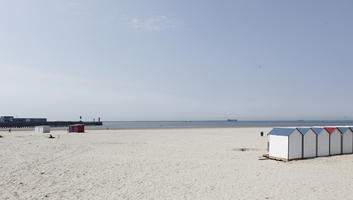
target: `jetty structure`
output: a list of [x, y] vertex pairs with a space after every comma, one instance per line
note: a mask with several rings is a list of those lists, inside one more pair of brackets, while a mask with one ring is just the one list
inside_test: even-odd
[[16, 118], [12, 116], [1, 116], [0, 119], [0, 128], [30, 128], [38, 126], [62, 127], [67, 127], [71, 125], [80, 124], [82, 124], [86, 126], [102, 126], [103, 124], [104, 123], [100, 121], [100, 119], [97, 121], [49, 121], [48, 122], [46, 118]]

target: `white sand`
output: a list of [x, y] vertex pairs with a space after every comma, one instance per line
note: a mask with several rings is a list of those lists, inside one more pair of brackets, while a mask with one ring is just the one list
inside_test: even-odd
[[[293, 199], [353, 199], [353, 155], [348, 155], [297, 161], [286, 163], [269, 160], [259, 160], [260, 156], [266, 152], [266, 137], [259, 137], [259, 131], [268, 131], [268, 128], [217, 128], [213, 129], [183, 129], [92, 131], [88, 131], [84, 134], [68, 134], [62, 130], [51, 133], [57, 138], [49, 139], [43, 134], [37, 134], [32, 131], [17, 131], [12, 133], [0, 132], [5, 137], [0, 139], [0, 199], [149, 199], [153, 200], [182, 199]], [[238, 151], [238, 148], [252, 148], [247, 152]]]

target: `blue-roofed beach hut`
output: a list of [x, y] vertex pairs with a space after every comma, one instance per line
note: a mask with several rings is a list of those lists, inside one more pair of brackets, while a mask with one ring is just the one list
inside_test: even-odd
[[317, 135], [317, 156], [321, 157], [322, 156], [329, 156], [330, 154], [330, 144], [329, 140], [330, 137], [328, 132], [322, 127], [316, 127], [312, 128], [313, 132]]
[[342, 136], [342, 153], [345, 154], [349, 154], [353, 153], [353, 134], [352, 130], [348, 127], [337, 127], [337, 129], [341, 132]]
[[303, 146], [302, 150], [303, 154], [303, 158], [312, 158], [317, 156], [317, 136], [311, 128], [298, 128], [298, 130], [303, 136]]
[[301, 159], [302, 157], [302, 141], [303, 135], [295, 128], [274, 128], [268, 133], [269, 137], [269, 156], [270, 158], [286, 160]]

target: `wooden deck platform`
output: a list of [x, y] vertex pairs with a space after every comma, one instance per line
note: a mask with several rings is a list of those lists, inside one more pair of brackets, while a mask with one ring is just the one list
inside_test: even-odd
[[302, 160], [300, 159], [287, 159], [281, 158], [270, 156], [268, 155], [270, 154], [264, 154], [263, 157], [269, 159], [273, 160], [286, 162], [298, 160]]

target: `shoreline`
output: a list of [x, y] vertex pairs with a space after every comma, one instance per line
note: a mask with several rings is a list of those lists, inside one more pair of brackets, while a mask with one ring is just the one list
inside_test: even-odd
[[[108, 130], [106, 131], [113, 130], [170, 130], [191, 129], [232, 129], [253, 128], [271, 128], [288, 127], [292, 127], [290, 126], [275, 126], [271, 125], [265, 126], [261, 125], [263, 126], [235, 126], [231, 127], [227, 126], [194, 126], [190, 127], [186, 126], [174, 127], [132, 127], [120, 128], [112, 127], [114, 128], [108, 127], [101, 127], [86, 126], [85, 129], [86, 131], [93, 130], [101, 131]], [[0, 132], [8, 132], [9, 129], [11, 129], [11, 131], [34, 131], [34, 126], [33, 128], [0, 128]], [[67, 127], [51, 127], [51, 130], [66, 130], [69, 128]], [[323, 125], [326, 126], [335, 126], [339, 127], [341, 125]], [[313, 127], [311, 126], [295, 126], [298, 127]], [[321, 125], [313, 125], [316, 126], [323, 126]]]
[[[273, 126], [267, 126], [269, 127], [263, 126], [259, 127], [255, 126], [249, 126], [239, 127], [241, 126], [235, 127], [201, 127], [203, 126], [197, 127], [149, 127], [137, 128], [139, 127], [133, 128], [103, 128], [101, 127], [97, 128], [87, 127], [86, 125], [85, 130], [89, 131], [91, 130], [98, 131], [102, 131], [107, 130], [105, 131], [124, 130], [178, 130], [187, 129], [185, 130], [192, 129], [233, 129], [252, 128], [270, 128]], [[9, 129], [11, 129], [11, 131], [34, 131], [34, 127], [32, 128], [16, 128], [0, 129], [0, 132], [8, 132]], [[68, 127], [51, 127], [51, 130], [54, 131], [59, 131], [68, 130]]]
[[[223, 126], [215, 127], [217, 126], [209, 127], [201, 127], [203, 126], [195, 127], [146, 127], [138, 128], [140, 127], [128, 128], [107, 128], [101, 127], [97, 128], [87, 127], [86, 125], [85, 130], [90, 131], [90, 130], [95, 131], [102, 131], [127, 130], [180, 130], [187, 129], [185, 130], [192, 129], [241, 129], [246, 128], [244, 129], [257, 128], [267, 128], [282, 127], [280, 126], [246, 126], [228, 127], [221, 127]], [[0, 128], [0, 132], [8, 132], [9, 129], [11, 129], [11, 131], [34, 131], [35, 127], [31, 128], [11, 128], [6, 129]], [[52, 132], [53, 131], [61, 131], [68, 130], [68, 127], [51, 127]]]

